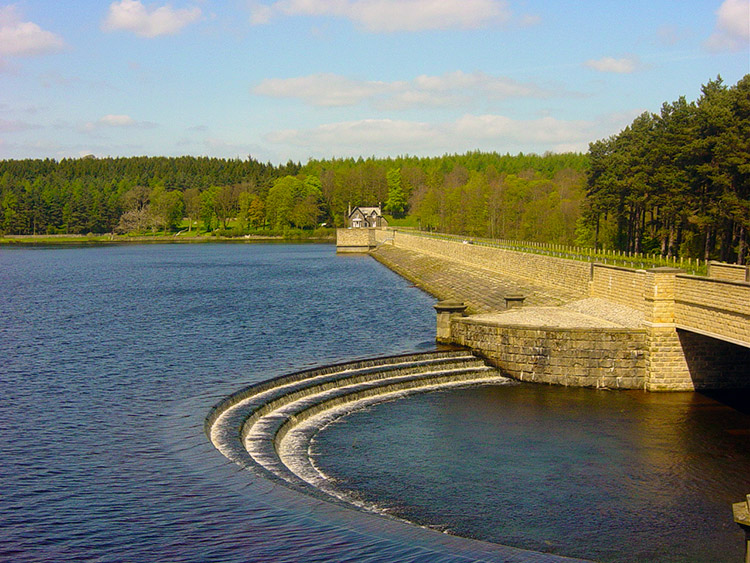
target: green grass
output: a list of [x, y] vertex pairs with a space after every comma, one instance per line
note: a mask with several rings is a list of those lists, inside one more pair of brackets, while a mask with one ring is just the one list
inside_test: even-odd
[[394, 227], [409, 228], [417, 229], [420, 227], [418, 217], [411, 215], [407, 215], [406, 217], [399, 219], [394, 218], [389, 215], [384, 215], [390, 227]]

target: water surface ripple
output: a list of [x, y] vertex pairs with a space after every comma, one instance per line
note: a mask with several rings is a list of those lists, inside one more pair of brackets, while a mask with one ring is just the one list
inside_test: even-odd
[[[209, 408], [231, 393], [260, 380], [322, 364], [429, 349], [434, 337], [433, 300], [368, 257], [337, 257], [331, 245], [212, 244], [28, 248], [0, 248], [0, 532], [0, 561], [185, 561], [510, 561], [507, 549], [486, 542], [470, 541], [356, 512], [302, 495], [236, 467], [212, 447], [202, 430]], [[694, 491], [708, 490], [717, 503], [702, 515], [705, 528], [721, 527], [734, 545], [718, 545], [729, 562], [742, 549], [731, 519], [722, 520], [717, 508], [750, 484], [725, 468], [748, 463], [748, 421], [709, 401], [701, 407], [711, 421], [708, 430], [690, 422], [687, 410], [675, 407], [666, 420], [637, 408], [638, 420], [606, 416], [629, 408], [618, 393], [589, 420], [587, 403], [567, 410], [592, 441], [573, 442], [565, 471], [576, 479], [541, 478], [539, 468], [551, 463], [543, 447], [550, 440], [548, 420], [541, 435], [518, 434], [532, 416], [547, 421], [538, 410], [477, 390], [424, 395], [390, 403], [345, 418], [317, 436], [315, 461], [364, 496], [374, 494], [362, 482], [366, 471], [374, 476], [376, 504], [393, 509], [393, 493], [411, 491], [396, 507], [413, 520], [494, 541], [517, 539], [521, 548], [531, 541], [511, 495], [486, 514], [488, 525], [471, 530], [472, 512], [486, 511], [492, 502], [467, 509], [457, 497], [473, 498], [463, 488], [482, 484], [492, 463], [510, 472], [509, 484], [527, 469], [539, 500], [552, 496], [563, 505], [581, 492], [548, 489], [550, 483], [577, 482], [595, 490], [609, 476], [606, 467], [627, 467], [629, 479], [616, 499], [644, 489], [666, 499], [669, 487], [688, 479], [670, 508], [696, 507]], [[518, 456], [519, 465], [494, 456], [498, 438], [477, 440], [477, 423], [491, 433], [504, 432], [509, 444], [522, 439], [524, 458], [510, 445], [497, 451]], [[632, 438], [617, 437], [621, 427], [630, 435], [656, 436], [642, 465], [628, 460]], [[358, 436], [358, 445], [377, 427], [382, 439], [367, 442], [374, 455], [353, 457], [345, 436]], [[421, 513], [422, 499], [436, 491], [424, 483], [438, 478], [453, 492]], [[423, 440], [440, 445], [426, 461], [422, 456]], [[637, 515], [636, 523], [648, 527], [660, 514]], [[665, 510], [681, 538], [683, 518]], [[450, 468], [456, 448], [462, 453], [461, 467]], [[700, 561], [702, 551], [674, 561]], [[392, 450], [375, 464], [372, 457], [384, 448]], [[566, 554], [555, 542], [540, 549]], [[471, 418], [472, 405], [490, 421]], [[626, 536], [634, 530], [626, 522], [618, 531]], [[557, 389], [545, 388], [554, 407]], [[601, 554], [591, 531], [592, 555]], [[654, 466], [664, 477], [652, 483]], [[678, 439], [677, 455], [667, 443]], [[550, 560], [533, 554], [522, 560]], [[415, 474], [402, 481], [405, 468]]]

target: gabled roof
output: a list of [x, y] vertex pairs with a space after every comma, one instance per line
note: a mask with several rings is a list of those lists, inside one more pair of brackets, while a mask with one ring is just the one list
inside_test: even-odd
[[362, 207], [358, 206], [353, 208], [349, 216], [351, 217], [358, 209], [364, 216], [373, 216], [373, 212], [376, 216], [381, 216], [382, 214], [381, 210], [379, 206], [375, 207]]

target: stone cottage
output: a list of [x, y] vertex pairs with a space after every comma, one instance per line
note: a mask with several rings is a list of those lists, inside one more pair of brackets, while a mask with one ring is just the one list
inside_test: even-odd
[[387, 220], [382, 216], [381, 206], [374, 207], [365, 207], [357, 206], [353, 208], [349, 207], [349, 210], [347, 226], [350, 228], [380, 228], [388, 226]]

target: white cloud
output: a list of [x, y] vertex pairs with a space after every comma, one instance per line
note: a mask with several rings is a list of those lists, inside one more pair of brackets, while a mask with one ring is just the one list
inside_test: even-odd
[[118, 127], [131, 127], [136, 125], [135, 121], [131, 116], [125, 115], [108, 114], [99, 119], [99, 124], [107, 126]]
[[417, 31], [443, 29], [476, 29], [507, 22], [510, 16], [506, 2], [502, 0], [278, 0], [270, 4], [256, 4], [253, 10], [251, 21], [256, 24], [268, 23], [275, 15], [290, 16], [330, 16], [348, 19], [371, 32]]
[[1, 58], [0, 58], [0, 73], [11, 73], [15, 71], [17, 69], [12, 65], [6, 60]]
[[312, 129], [289, 129], [268, 134], [265, 139], [271, 143], [295, 148], [308, 155], [325, 156], [355, 156], [374, 154], [388, 155], [403, 154], [436, 154], [477, 149], [484, 150], [538, 152], [572, 150], [585, 150], [589, 141], [597, 137], [599, 128], [595, 122], [559, 120], [551, 117], [529, 120], [520, 120], [498, 115], [466, 115], [454, 121], [436, 124], [401, 120], [373, 119], [326, 124]]
[[467, 73], [460, 71], [455, 71], [439, 76], [431, 76], [421, 75], [414, 80], [414, 86], [418, 89], [429, 91], [450, 91], [463, 90], [479, 92], [483, 93], [490, 97], [503, 99], [517, 97], [548, 97], [549, 92], [533, 84], [524, 84], [506, 77], [489, 75], [482, 72]]
[[44, 54], [60, 50], [65, 46], [63, 39], [54, 33], [44, 30], [32, 22], [24, 22], [19, 12], [14, 5], [0, 7], [0, 55], [19, 56], [27, 56]]
[[393, 86], [383, 82], [367, 81], [359, 81], [332, 74], [317, 74], [308, 76], [285, 79], [266, 79], [253, 89], [254, 93], [265, 96], [277, 98], [294, 98], [301, 99], [315, 106], [346, 106], [355, 105], [367, 99], [392, 90]]
[[662, 25], [657, 31], [657, 39], [660, 44], [669, 46], [673, 46], [691, 37], [691, 32], [685, 29], [672, 25]]
[[121, 0], [110, 5], [108, 15], [101, 28], [106, 31], [124, 30], [132, 32], [139, 36], [151, 38], [163, 35], [170, 35], [178, 32], [187, 25], [196, 21], [201, 18], [202, 13], [199, 7], [187, 9], [174, 9], [168, 5], [157, 7], [147, 8], [138, 0]]
[[156, 124], [144, 121], [137, 121], [128, 115], [122, 114], [108, 114], [103, 116], [95, 122], [89, 122], [85, 124], [84, 131], [91, 132], [104, 128], [126, 128], [149, 129], [156, 127]]
[[511, 140], [521, 144], [527, 143], [541, 144], [552, 147], [560, 143], [570, 143], [574, 141], [590, 138], [592, 126], [591, 122], [583, 121], [571, 121], [561, 120], [551, 117], [545, 117], [533, 120], [518, 120], [498, 115], [466, 115], [455, 122], [453, 129], [459, 138], [483, 140], [490, 140], [501, 139], [506, 141]]
[[519, 24], [523, 27], [532, 27], [538, 25], [542, 22], [542, 18], [537, 14], [526, 14], [520, 17]]
[[410, 81], [399, 81], [389, 82], [356, 80], [333, 74], [320, 74], [284, 79], [266, 79], [252, 90], [254, 94], [278, 98], [290, 98], [302, 100], [314, 106], [333, 107], [350, 106], [368, 102], [381, 109], [403, 109], [415, 107], [439, 107], [464, 105], [478, 99], [488, 99], [492, 100], [524, 97], [542, 98], [551, 97], [551, 92], [534, 84], [518, 82], [506, 77], [489, 75], [482, 72], [466, 73], [459, 70], [438, 76], [421, 75]]
[[267, 137], [271, 142], [287, 144], [295, 146], [324, 146], [350, 154], [365, 154], [372, 150], [407, 144], [423, 148], [435, 145], [437, 139], [433, 133], [437, 132], [434, 126], [424, 123], [384, 119], [366, 119], [364, 120], [326, 124], [310, 130], [285, 130], [272, 133]]
[[715, 52], [722, 51], [736, 51], [747, 47], [750, 42], [750, 2], [746, 0], [724, 0], [717, 12], [717, 19], [714, 32], [704, 44], [708, 49]]
[[641, 62], [637, 57], [633, 56], [621, 58], [604, 57], [598, 60], [590, 60], [585, 63], [585, 66], [601, 72], [624, 74], [632, 73], [641, 68]]
[[0, 118], [0, 132], [17, 132], [32, 129], [38, 128], [39, 126], [24, 121], [18, 120], [7, 120]]

